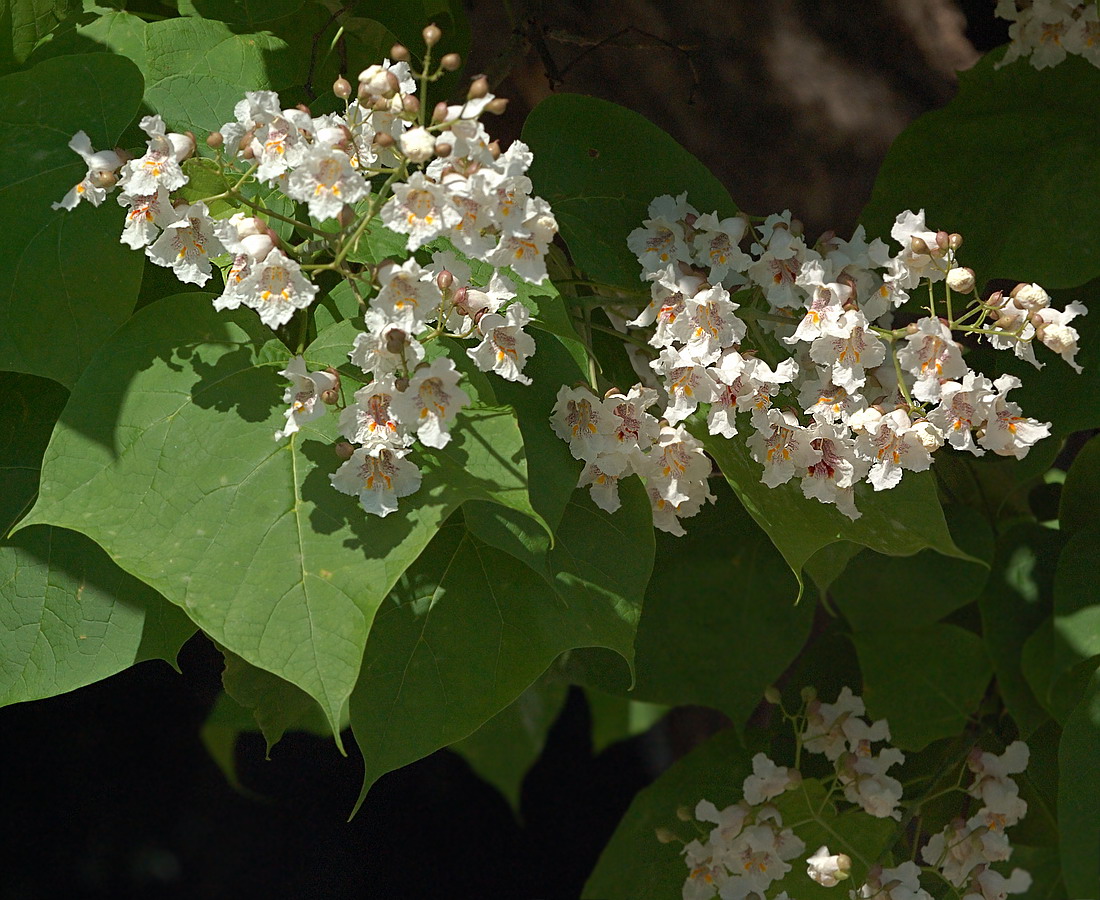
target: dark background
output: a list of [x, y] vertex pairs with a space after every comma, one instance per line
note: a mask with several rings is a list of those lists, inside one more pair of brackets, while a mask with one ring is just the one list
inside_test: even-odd
[[[261, 737], [248, 734], [237, 747], [241, 779], [262, 801], [231, 790], [199, 741], [199, 729], [220, 687], [220, 655], [200, 636], [183, 648], [181, 676], [154, 662], [68, 695], [1, 710], [3, 800], [0, 839], [0, 900], [59, 898], [431, 897], [574, 898], [633, 795], [657, 774], [654, 762], [698, 725], [690, 713], [675, 715], [650, 733], [592, 756], [584, 695], [575, 690], [550, 735], [546, 751], [525, 782], [520, 823], [497, 792], [477, 779], [461, 759], [445, 750], [381, 779], [352, 823], [345, 823], [362, 777], [352, 742], [346, 760], [327, 742], [305, 735], [288, 735], [265, 762]], [[488, 124], [496, 136], [515, 138], [527, 111], [554, 87], [610, 99], [643, 113], [670, 132], [720, 176], [742, 208], [757, 215], [792, 207], [812, 236], [827, 228], [849, 234], [891, 140], [911, 119], [951, 99], [955, 72], [1007, 38], [1007, 23], [992, 20], [992, 1], [908, 0], [628, 2], [513, 3], [518, 32], [497, 1], [468, 3], [475, 38], [471, 70], [488, 72], [512, 103], [506, 116]]]

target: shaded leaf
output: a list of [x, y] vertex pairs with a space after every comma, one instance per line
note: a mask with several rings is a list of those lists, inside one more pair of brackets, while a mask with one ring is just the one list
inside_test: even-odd
[[1058, 813], [1062, 872], [1068, 896], [1084, 900], [1096, 900], [1100, 895], [1100, 820], [1095, 813], [1100, 807], [1100, 775], [1095, 764], [1096, 749], [1100, 744], [1100, 674], [1095, 674], [1084, 695], [1066, 721], [1059, 747], [1059, 770], [1067, 776], [1061, 779], [1058, 798]]
[[1100, 435], [1094, 437], [1079, 451], [1066, 475], [1060, 498], [1059, 520], [1060, 528], [1067, 536], [1083, 528], [1100, 528], [1100, 505], [1096, 502], [1100, 495]]
[[646, 732], [670, 710], [667, 706], [615, 696], [589, 687], [585, 692], [592, 724], [592, 736], [593, 752], [598, 754], [612, 744]]

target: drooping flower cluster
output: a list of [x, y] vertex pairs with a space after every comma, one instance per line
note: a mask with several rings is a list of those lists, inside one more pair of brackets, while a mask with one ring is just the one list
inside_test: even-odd
[[[879, 238], [868, 242], [861, 226], [849, 242], [828, 234], [809, 247], [789, 211], [769, 217], [753, 229], [746, 218], [700, 215], [683, 196], [655, 198], [644, 224], [627, 239], [651, 285], [649, 305], [620, 329], [645, 328], [655, 357], [635, 365], [644, 385], [660, 391], [652, 416], [674, 426], [703, 408], [708, 434], [729, 438], [741, 434], [763, 470], [761, 481], [773, 488], [797, 477], [804, 495], [835, 506], [849, 518], [859, 518], [853, 488], [865, 479], [875, 491], [896, 487], [905, 472], [929, 469], [933, 453], [946, 443], [956, 450], [1023, 457], [1050, 427], [1026, 416], [1007, 396], [1021, 381], [1008, 375], [992, 380], [968, 368], [958, 336], [969, 335], [1039, 366], [1033, 344], [1040, 341], [1074, 367], [1079, 335], [1070, 323], [1087, 310], [1078, 302], [1056, 311], [1044, 289], [1034, 284], [983, 299], [976, 292], [974, 273], [955, 259], [962, 237], [928, 229], [922, 211], [899, 214], [890, 233], [901, 249], [893, 253]], [[893, 326], [898, 310], [922, 286], [928, 288], [926, 314], [901, 328]], [[681, 517], [699, 510], [700, 498], [676, 513]], [[750, 232], [753, 239], [746, 253], [740, 245]]]
[[998, 0], [995, 15], [1010, 22], [1009, 31], [1011, 42], [1002, 60], [996, 64], [998, 68], [1025, 57], [1037, 70], [1052, 67], [1062, 62], [1068, 54], [1082, 56], [1094, 65], [1100, 67], [1100, 13], [1095, 2], [1069, 2], [1065, 0]]
[[1027, 812], [1027, 804], [1019, 797], [1018, 786], [1009, 776], [1023, 772], [1028, 763], [1029, 751], [1025, 743], [1017, 741], [1009, 745], [1000, 757], [976, 748], [968, 759], [968, 766], [974, 777], [966, 792], [983, 803], [982, 807], [968, 819], [957, 818], [929, 840], [921, 852], [924, 861], [938, 870], [964, 900], [1002, 900], [1008, 894], [1023, 893], [1031, 886], [1029, 873], [1015, 868], [1008, 877], [991, 868], [991, 864], [1008, 860], [1012, 852], [1006, 829], [1019, 822]]
[[[251, 307], [272, 330], [298, 322], [299, 354], [309, 329], [303, 313], [318, 299], [312, 273], [327, 270], [341, 274], [361, 306], [363, 329], [355, 338], [348, 358], [364, 372], [364, 384], [341, 414], [339, 428], [349, 443], [338, 448], [344, 464], [330, 476], [335, 489], [359, 498], [365, 511], [384, 517], [420, 485], [420, 471], [408, 457], [416, 442], [438, 450], [447, 445], [457, 413], [470, 402], [453, 360], [437, 355], [429, 362], [426, 346], [444, 335], [470, 344], [465, 352], [475, 367], [514, 382], [530, 383], [523, 370], [536, 345], [524, 330], [531, 313], [517, 298], [513, 277], [537, 284], [546, 278], [545, 256], [558, 227], [547, 202], [534, 195], [526, 173], [533, 155], [519, 140], [502, 153], [480, 122], [482, 114], [504, 109], [482, 78], [475, 79], [464, 104], [437, 106], [429, 119], [416, 96], [417, 80], [407, 61], [385, 62], [362, 71], [355, 100], [349, 83], [339, 78], [333, 90], [346, 101], [344, 113], [313, 116], [304, 107], [284, 108], [273, 91], [251, 91], [234, 107], [234, 118], [208, 139], [229, 189], [208, 199], [226, 200], [241, 210], [215, 220], [203, 199], [183, 200], [175, 193], [190, 182], [183, 164], [196, 150], [192, 134], [169, 132], [160, 116], [146, 116], [139, 124], [148, 137], [146, 152], [135, 160], [120, 151], [95, 151], [82, 131], [69, 144], [87, 162], [87, 174], [54, 208], [73, 209], [83, 198], [98, 206], [117, 183], [127, 215], [121, 241], [174, 272], [181, 281], [204, 286], [220, 262], [225, 287], [213, 303], [217, 310]], [[282, 440], [344, 400], [336, 371], [309, 372], [300, 354], [281, 372], [291, 383], [285, 394], [287, 424], [274, 435]], [[436, 250], [429, 266], [404, 257], [368, 266], [346, 262], [361, 257], [363, 241], [383, 225], [404, 238], [407, 256], [431, 242], [460, 251]], [[279, 192], [308, 208], [309, 221], [300, 222], [273, 211], [258, 187]], [[472, 277], [470, 259], [488, 264], [485, 278]], [[281, 239], [274, 226], [292, 225], [294, 237]], [[424, 41], [438, 41], [438, 29], [429, 25]]]
[[[800, 776], [797, 771], [775, 765], [764, 753], [753, 756], [753, 773], [743, 780], [743, 800], [721, 810], [708, 800], [700, 800], [694, 810], [694, 819], [714, 826], [704, 840], [692, 840], [682, 850], [689, 873], [683, 888], [683, 900], [710, 900], [717, 895], [724, 900], [739, 900], [751, 896], [763, 897], [770, 886], [791, 871], [790, 861], [802, 854], [806, 847], [790, 828], [785, 828], [780, 812], [770, 801], [800, 783]], [[775, 900], [787, 898], [783, 892]]]

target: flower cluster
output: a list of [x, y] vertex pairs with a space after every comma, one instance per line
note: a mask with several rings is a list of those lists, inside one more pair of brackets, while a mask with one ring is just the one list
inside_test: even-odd
[[974, 776], [966, 793], [982, 802], [982, 807], [968, 819], [957, 818], [930, 839], [922, 851], [924, 861], [938, 870], [964, 900], [993, 900], [1028, 890], [1032, 881], [1027, 872], [1015, 868], [1008, 878], [990, 867], [991, 863], [1009, 860], [1012, 850], [1005, 829], [1019, 822], [1027, 812], [1027, 804], [1019, 796], [1017, 784], [1008, 776], [1025, 771], [1030, 752], [1024, 742], [1016, 741], [1008, 746], [1001, 757], [975, 748], [968, 759], [968, 767]]
[[[852, 520], [860, 516], [853, 489], [865, 479], [876, 492], [897, 486], [905, 472], [929, 469], [933, 453], [944, 444], [979, 456], [986, 452], [1022, 458], [1050, 427], [1026, 416], [1007, 396], [1021, 381], [1008, 375], [992, 380], [967, 366], [960, 337], [981, 340], [1041, 367], [1033, 346], [1039, 341], [1074, 367], [1079, 335], [1070, 322], [1087, 310], [1078, 302], [1058, 311], [1040, 285], [1020, 284], [1009, 294], [978, 295], [974, 273], [955, 259], [963, 238], [927, 228], [923, 211], [899, 214], [890, 233], [901, 249], [893, 251], [879, 238], [868, 242], [861, 227], [848, 242], [828, 234], [810, 247], [789, 212], [768, 217], [755, 228], [746, 218], [700, 215], [683, 196], [655, 198], [643, 225], [627, 239], [650, 283], [650, 303], [631, 320], [619, 319], [621, 329], [646, 328], [652, 356], [634, 364], [643, 382], [631, 391], [658, 390], [653, 418], [672, 429], [705, 405], [708, 434], [729, 438], [746, 431], [745, 442], [763, 469], [761, 482], [774, 487], [798, 478], [804, 496], [833, 504]], [[895, 328], [898, 309], [927, 287], [926, 315]], [[697, 511], [707, 491], [701, 486], [675, 514], [682, 517]], [[592, 463], [569, 437], [575, 455]], [[740, 248], [747, 235], [752, 237], [748, 253]]]
[[[792, 870], [789, 861], [805, 852], [805, 845], [790, 829], [784, 827], [781, 814], [769, 801], [801, 783], [798, 771], [775, 765], [764, 753], [757, 753], [753, 759], [753, 773], [743, 780], [743, 800], [720, 811], [711, 801], [702, 800], [695, 806], [694, 819], [714, 825], [704, 840], [692, 840], [684, 846], [683, 855], [689, 870], [683, 889], [683, 900], [709, 900], [717, 894], [723, 900], [740, 900], [751, 895], [762, 897], [772, 884]], [[780, 893], [774, 900], [788, 900], [785, 893]]]
[[[308, 331], [307, 311], [319, 294], [312, 275], [330, 270], [343, 277], [359, 303], [363, 327], [349, 351], [349, 360], [363, 371], [365, 384], [342, 411], [338, 428], [349, 443], [336, 448], [345, 461], [331, 477], [335, 489], [358, 497], [365, 511], [383, 517], [397, 508], [397, 499], [417, 491], [421, 474], [408, 456], [416, 442], [438, 450], [447, 444], [457, 412], [470, 402], [453, 360], [437, 355], [429, 363], [427, 346], [444, 335], [470, 344], [465, 353], [477, 368], [526, 385], [524, 366], [536, 347], [524, 328], [531, 318], [508, 275], [536, 284], [546, 278], [545, 256], [558, 228], [548, 203], [531, 193], [529, 148], [517, 140], [503, 153], [479, 121], [484, 113], [503, 111], [505, 101], [490, 94], [484, 77], [475, 78], [462, 105], [437, 104], [429, 119], [416, 90], [459, 66], [458, 57], [447, 55], [430, 71], [431, 48], [441, 33], [433, 25], [423, 30], [428, 51], [422, 73], [414, 73], [400, 44], [392, 51], [404, 59], [371, 66], [359, 74], [357, 95], [342, 77], [333, 90], [345, 103], [344, 112], [314, 116], [304, 107], [284, 108], [274, 91], [251, 91], [234, 107], [234, 118], [207, 139], [228, 189], [217, 195], [189, 201], [173, 194], [190, 182], [183, 164], [197, 150], [192, 134], [169, 132], [160, 116], [146, 116], [139, 124], [148, 137], [146, 152], [135, 160], [120, 151], [95, 151], [82, 131], [69, 144], [87, 162], [87, 174], [54, 208], [73, 209], [83, 198], [98, 206], [115, 185], [128, 212], [121, 240], [188, 283], [204, 286], [220, 261], [225, 287], [213, 303], [217, 310], [251, 307], [272, 330], [296, 322], [300, 355]], [[288, 378], [286, 424], [274, 437], [282, 440], [344, 399], [336, 371], [309, 372], [298, 354], [281, 374]], [[407, 257], [363, 266], [360, 244], [382, 225], [403, 236]], [[273, 190], [308, 208], [309, 222], [281, 215], [270, 200]], [[215, 220], [207, 204], [218, 199], [240, 210]], [[428, 266], [410, 255], [431, 242], [437, 247]], [[482, 262], [485, 278], [473, 278], [469, 260]]]
[[[681, 853], [689, 871], [682, 891], [684, 900], [766, 898], [772, 885], [792, 871], [790, 861], [807, 849], [795, 831], [812, 820], [841, 841], [844, 832], [831, 824], [841, 797], [869, 816], [901, 820], [902, 785], [884, 771], [905, 759], [897, 749], [885, 746], [876, 756], [871, 747], [890, 738], [888, 722], [866, 720], [864, 702], [845, 686], [834, 703], [821, 703], [812, 687], [803, 691], [803, 706], [795, 714], [782, 713], [795, 728], [796, 764], [793, 768], [779, 766], [761, 752], [752, 757], [753, 772], [742, 783], [743, 800], [721, 810], [705, 799], [697, 804], [693, 815], [682, 809], [679, 818], [696, 821], [701, 837], [685, 842]], [[1028, 762], [1028, 747], [1017, 740], [1000, 756], [974, 748], [964, 762], [955, 785], [934, 795], [965, 794], [964, 809], [977, 797], [984, 805], [968, 819], [957, 818], [928, 840], [921, 851], [928, 872], [938, 875], [961, 900], [997, 900], [1028, 890], [1031, 876], [1016, 868], [1008, 878], [990, 866], [1008, 859], [1012, 851], [1004, 830], [1022, 818], [1028, 809], [1009, 775], [1023, 771]], [[912, 860], [890, 868], [860, 856], [865, 876], [860, 886], [848, 892], [851, 900], [933, 900], [920, 881], [922, 870]], [[810, 803], [811, 816], [785, 829], [781, 813], [772, 802], [787, 790], [808, 787], [798, 767], [802, 752], [826, 757], [834, 766], [833, 776], [815, 783], [825, 790], [825, 800]], [[823, 846], [805, 859], [808, 879], [830, 888], [851, 877], [852, 858]], [[663, 843], [680, 840], [668, 827], [656, 831]], [[770, 687], [765, 695], [770, 702], [781, 703], [778, 691]], [[967, 769], [974, 775], [965, 791], [960, 785]], [[906, 821], [912, 820], [924, 800], [918, 800]], [[913, 857], [921, 836], [919, 828], [913, 838]], [[771, 900], [787, 900], [786, 892], [779, 892]], [[908, 843], [909, 835], [899, 830], [898, 838]]]
[[1069, 2], [1065, 0], [998, 0], [995, 15], [1010, 22], [1009, 31], [1011, 42], [1002, 60], [997, 64], [998, 68], [1025, 57], [1037, 70], [1059, 65], [1069, 54], [1082, 56], [1094, 65], [1100, 67], [1100, 13], [1095, 2]]

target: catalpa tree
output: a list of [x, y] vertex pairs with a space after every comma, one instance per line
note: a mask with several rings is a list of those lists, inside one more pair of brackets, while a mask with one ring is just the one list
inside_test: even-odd
[[[521, 138], [501, 147], [491, 122], [507, 105], [484, 76], [463, 74], [464, 31], [459, 11], [427, 25], [421, 9], [339, 10], [288, 0], [267, 11], [191, 9], [150, 21], [123, 10], [16, 2], [0, 105], [7, 124], [0, 201], [8, 225], [0, 355], [5, 394], [0, 610], [0, 699], [25, 703], [75, 689], [148, 659], [173, 660], [197, 631], [225, 654], [224, 692], [210, 713], [223, 735], [261, 729], [270, 747], [290, 728], [357, 743], [366, 771], [356, 810], [380, 775], [449, 746], [512, 799], [571, 683], [619, 704], [709, 705], [731, 723], [640, 793], [591, 874], [586, 897], [797, 900], [846, 892], [855, 899], [1100, 897], [1100, 782], [1093, 763], [1100, 732], [1100, 611], [1091, 582], [1098, 555], [1098, 439], [1063, 454], [1071, 433], [1100, 427], [1096, 191], [1100, 184], [1100, 21], [1095, 3], [1000, 1], [1013, 41], [961, 75], [957, 99], [914, 123], [894, 144], [854, 233], [808, 235], [793, 210], [750, 216], [695, 158], [635, 112], [587, 96], [555, 94], [530, 113]], [[1057, 491], [1057, 503], [1028, 502], [1037, 485]]]

